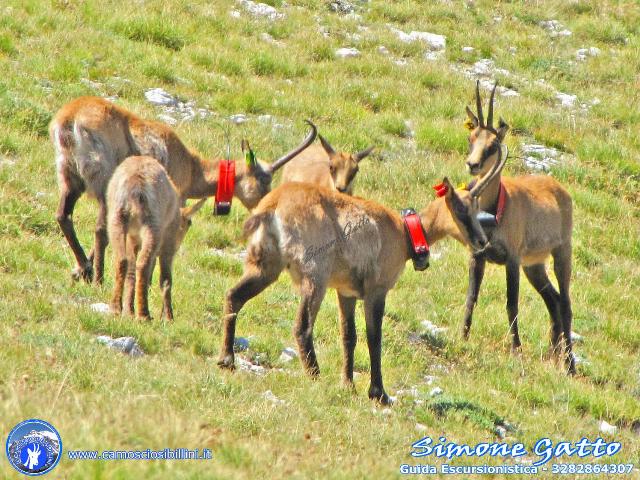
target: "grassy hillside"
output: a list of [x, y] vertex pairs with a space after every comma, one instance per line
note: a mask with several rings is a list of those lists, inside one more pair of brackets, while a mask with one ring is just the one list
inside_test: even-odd
[[[56, 425], [67, 449], [212, 448], [215, 458], [208, 462], [73, 462], [64, 457], [50, 478], [338, 478], [397, 477], [401, 463], [416, 463], [409, 455], [411, 444], [426, 434], [465, 444], [499, 440], [495, 428], [507, 422], [506, 440], [532, 446], [539, 437], [570, 441], [597, 437], [601, 419], [619, 427], [613, 438], [624, 445], [615, 462], [640, 464], [640, 264], [640, 7], [637, 2], [583, 1], [492, 2], [483, 0], [355, 2], [353, 14], [337, 13], [321, 0], [270, 0], [280, 18], [251, 15], [245, 4], [225, 0], [186, 2], [148, 1], [4, 0], [0, 7], [0, 371], [0, 433], [22, 420], [37, 416]], [[236, 203], [229, 218], [214, 218], [209, 207], [199, 214], [175, 262], [174, 324], [159, 323], [160, 295], [154, 285], [150, 301], [157, 320], [147, 323], [93, 312], [90, 304], [108, 301], [112, 284], [109, 248], [106, 284], [101, 288], [71, 282], [72, 255], [56, 224], [57, 188], [47, 124], [59, 106], [79, 95], [103, 95], [147, 118], [173, 115], [180, 138], [210, 158], [224, 155], [225, 129], [229, 128], [236, 158], [241, 137], [247, 137], [262, 159], [274, 159], [304, 136], [303, 118], [312, 118], [336, 148], [355, 151], [375, 142], [379, 153], [361, 164], [356, 192], [393, 208], [422, 207], [434, 198], [431, 187], [446, 174], [458, 183], [466, 180], [464, 106], [473, 102], [473, 85], [484, 64], [484, 81], [498, 80], [518, 96], [498, 95], [495, 110], [513, 127], [506, 139], [512, 154], [506, 175], [529, 173], [522, 145], [537, 144], [555, 148], [558, 161], [550, 171], [574, 196], [574, 271], [572, 287], [574, 330], [585, 338], [574, 349], [583, 360], [574, 379], [543, 358], [548, 345], [549, 320], [543, 301], [522, 277], [520, 304], [521, 357], [510, 356], [503, 267], [488, 266], [470, 340], [464, 343], [459, 333], [467, 281], [467, 251], [450, 240], [435, 246], [429, 270], [415, 273], [409, 264], [388, 300], [383, 332], [383, 374], [389, 395], [416, 386], [419, 395], [404, 395], [387, 411], [366, 399], [369, 367], [361, 305], [357, 310], [356, 395], [339, 387], [341, 353], [335, 295], [329, 291], [316, 322], [315, 339], [322, 374], [316, 382], [304, 375], [298, 362], [280, 361], [281, 349], [295, 345], [291, 331], [298, 300], [286, 275], [242, 311], [237, 335], [250, 338], [250, 351], [240, 354], [267, 367], [267, 375], [222, 372], [214, 365], [221, 338], [220, 320], [223, 294], [240, 277], [241, 226], [248, 212]], [[209, 113], [188, 121], [146, 101], [144, 92], [157, 86]], [[147, 356], [133, 360], [95, 342], [100, 334], [136, 337]], [[95, 202], [82, 198], [74, 216], [83, 246], [89, 247], [97, 211]], [[423, 41], [404, 42], [394, 29], [446, 35], [446, 49], [432, 52]], [[438, 336], [417, 336], [425, 319], [448, 329]], [[336, 58], [335, 51], [347, 47], [358, 48], [357, 58]], [[0, 470], [5, 478], [18, 478], [2, 454]], [[245, 123], [229, 124], [228, 116], [245, 113]], [[271, 402], [263, 396], [268, 389], [286, 404]], [[564, 107], [557, 92], [577, 97]], [[578, 49], [598, 48], [579, 56]], [[435, 386], [444, 393], [430, 397]]]

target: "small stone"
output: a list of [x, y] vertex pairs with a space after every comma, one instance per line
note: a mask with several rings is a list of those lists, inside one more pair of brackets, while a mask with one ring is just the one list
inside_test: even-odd
[[599, 431], [602, 433], [609, 435], [613, 435], [617, 432], [618, 428], [617, 426], [613, 425], [610, 424], [603, 420], [602, 420], [599, 425]]
[[120, 337], [114, 339], [108, 336], [98, 336], [96, 339], [98, 343], [106, 345], [110, 348], [121, 352], [135, 358], [143, 356], [144, 353], [137, 343], [134, 337]]
[[90, 305], [90, 309], [95, 312], [98, 313], [106, 314], [110, 312], [110, 307], [108, 304], [99, 302], [100, 303], [95, 303]]
[[239, 125], [244, 123], [248, 121], [248, 119], [246, 115], [242, 113], [238, 113], [240, 114], [235, 114], [230, 116], [229, 119], [233, 124]]
[[335, 0], [329, 3], [329, 9], [336, 13], [343, 14], [349, 14], [354, 12], [355, 7], [350, 3], [344, 0]]
[[155, 105], [165, 106], [168, 105], [175, 105], [178, 103], [177, 99], [163, 89], [161, 88], [153, 88], [153, 89], [146, 90], [144, 94], [147, 101]]
[[500, 439], [504, 439], [506, 437], [507, 431], [503, 426], [497, 426], [495, 429], [495, 433]]
[[381, 45], [377, 47], [377, 52], [380, 54], [385, 55], [389, 55], [390, 53], [390, 52], [387, 47], [383, 46], [385, 45]]
[[237, 10], [234, 9], [230, 11], [229, 14], [232, 18], [238, 19], [241, 18], [241, 12]]
[[251, 363], [251, 362], [241, 357], [237, 357], [236, 362], [240, 370], [246, 371], [255, 375], [262, 376], [266, 374], [267, 370], [263, 366]]
[[392, 414], [392, 410], [389, 408], [385, 408], [381, 411], [381, 415], [386, 416], [390, 416]]
[[577, 100], [577, 96], [576, 95], [568, 94], [560, 92], [556, 92], [556, 99], [560, 102], [561, 106], [566, 108], [570, 108], [575, 106]]
[[418, 423], [416, 423], [415, 426], [416, 431], [421, 432], [427, 431], [428, 427], [425, 425]]
[[571, 339], [573, 343], [582, 343], [584, 339], [585, 338], [581, 335], [577, 333], [572, 331], [570, 335]]
[[263, 3], [259, 3], [248, 0], [240, 0], [239, 2], [247, 12], [254, 16], [259, 17], [264, 17], [270, 20], [275, 20], [283, 18], [285, 15], [279, 12], [272, 6]]
[[297, 358], [298, 356], [297, 352], [294, 348], [288, 347], [287, 347], [282, 350], [279, 360], [284, 363], [289, 362]]
[[434, 381], [436, 381], [438, 377], [431, 375], [426, 375], [424, 378], [424, 383], [425, 381], [426, 385], [432, 385]]
[[174, 126], [178, 124], [178, 122], [175, 118], [170, 115], [166, 114], [161, 114], [156, 118], [161, 121], [168, 124], [169, 125]]
[[360, 51], [357, 49], [353, 47], [347, 47], [336, 50], [335, 54], [337, 58], [354, 58], [360, 56]]
[[466, 53], [470, 53], [474, 51], [475, 50], [474, 47], [469, 46], [465, 46], [463, 47], [462, 48], [462, 52]]
[[513, 55], [516, 53], [517, 53], [517, 48], [518, 47], [513, 46], [509, 47], [508, 51]]
[[276, 405], [284, 405], [287, 403], [283, 400], [278, 398], [271, 390], [267, 390], [262, 395], [264, 399]]
[[397, 35], [400, 40], [405, 43], [412, 43], [416, 41], [421, 41], [427, 44], [428, 47], [433, 50], [444, 50], [446, 47], [446, 36], [428, 32], [416, 31], [412, 31], [408, 34], [398, 29], [391, 27], [391, 31]]
[[439, 327], [432, 323], [431, 321], [427, 320], [422, 320], [421, 325], [424, 329], [426, 333], [436, 336], [447, 331], [447, 327]]
[[443, 394], [443, 390], [439, 387], [435, 387], [435, 388], [431, 390], [430, 395], [432, 397], [438, 396], [442, 394]]
[[239, 352], [246, 351], [249, 347], [249, 341], [247, 338], [241, 337], [237, 337], [234, 339], [233, 348], [234, 352]]

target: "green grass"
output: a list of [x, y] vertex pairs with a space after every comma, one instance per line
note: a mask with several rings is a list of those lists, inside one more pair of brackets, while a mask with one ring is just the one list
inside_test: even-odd
[[[506, 2], [356, 2], [362, 22], [333, 13], [319, 0], [269, 1], [287, 16], [274, 22], [250, 16], [233, 0], [184, 2], [6, 1], [0, 11], [0, 291], [0, 433], [26, 418], [40, 417], [58, 426], [66, 449], [212, 448], [212, 462], [73, 462], [64, 458], [51, 478], [372, 478], [397, 478], [400, 464], [413, 462], [409, 446], [425, 434], [414, 430], [417, 422], [427, 426], [427, 434], [469, 444], [495, 440], [496, 425], [510, 425], [507, 441], [531, 445], [545, 435], [556, 441], [597, 437], [600, 419], [619, 426], [615, 439], [624, 445], [615, 463], [640, 462], [640, 439], [631, 426], [640, 419], [640, 297], [640, 155], [637, 74], [640, 69], [640, 8], [634, 3], [586, 1]], [[520, 304], [521, 357], [510, 356], [503, 268], [488, 266], [469, 342], [459, 336], [467, 279], [467, 252], [452, 240], [436, 244], [430, 270], [420, 274], [408, 266], [388, 298], [383, 341], [383, 374], [389, 394], [417, 385], [424, 404], [402, 396], [386, 415], [366, 398], [369, 364], [362, 308], [357, 308], [356, 394], [339, 387], [341, 352], [335, 295], [329, 291], [316, 321], [315, 340], [322, 374], [315, 382], [304, 375], [298, 362], [281, 363], [280, 350], [295, 344], [291, 331], [298, 299], [286, 275], [241, 311], [237, 334], [253, 338], [248, 355], [276, 368], [264, 377], [220, 371], [215, 365], [220, 342], [223, 295], [241, 276], [241, 262], [211, 253], [213, 248], [239, 252], [246, 211], [237, 203], [228, 218], [213, 218], [206, 209], [199, 214], [175, 262], [174, 323], [144, 322], [91, 312], [90, 303], [108, 301], [112, 284], [110, 248], [104, 288], [71, 283], [72, 255], [55, 222], [57, 195], [53, 154], [46, 127], [56, 109], [74, 97], [95, 93], [82, 79], [101, 83], [99, 94], [118, 96], [120, 104], [150, 119], [162, 112], [144, 101], [145, 89], [161, 86], [178, 96], [215, 111], [218, 115], [176, 126], [180, 138], [209, 157], [225, 154], [225, 116], [243, 112], [252, 120], [230, 129], [235, 157], [245, 136], [262, 159], [273, 159], [301, 139], [304, 118], [312, 118], [335, 147], [354, 152], [375, 143], [379, 154], [361, 163], [356, 192], [396, 209], [425, 206], [433, 197], [431, 187], [447, 175], [456, 183], [468, 180], [463, 161], [467, 149], [464, 106], [473, 104], [473, 82], [454, 69], [488, 57], [523, 80], [501, 79], [519, 90], [521, 97], [498, 99], [496, 110], [513, 128], [506, 139], [513, 154], [506, 174], [527, 173], [518, 156], [522, 142], [544, 142], [576, 157], [552, 172], [574, 197], [574, 268], [572, 291], [575, 330], [586, 338], [575, 350], [588, 361], [573, 379], [544, 359], [550, 326], [544, 302], [522, 278]], [[447, 50], [440, 61], [424, 61], [422, 45], [400, 43], [387, 24], [408, 32], [422, 29], [447, 36]], [[134, 361], [94, 342], [99, 334], [136, 336], [147, 355]], [[97, 204], [83, 197], [74, 216], [83, 246], [91, 245]], [[598, 97], [601, 102], [586, 112], [559, 109], [550, 90], [533, 82], [539, 79], [586, 102]], [[425, 318], [448, 329], [444, 337], [408, 341]], [[538, 22], [556, 18], [574, 33], [552, 40]], [[335, 49], [355, 45], [362, 53], [357, 59], [335, 59]], [[575, 50], [595, 45], [602, 55], [577, 63]], [[276, 129], [252, 116], [271, 114], [285, 127]], [[151, 292], [152, 312], [158, 317], [161, 297], [155, 284]], [[2, 455], [0, 477], [18, 478]], [[269, 389], [287, 406], [270, 405], [262, 396]], [[259, 37], [266, 31], [282, 44], [270, 44]], [[443, 388], [442, 397], [428, 397], [434, 385]], [[424, 375], [438, 376], [433, 385], [424, 384]], [[378, 45], [387, 46], [390, 56], [379, 54]], [[242, 12], [239, 20], [228, 14], [233, 8]], [[406, 120], [416, 132], [411, 139]]]

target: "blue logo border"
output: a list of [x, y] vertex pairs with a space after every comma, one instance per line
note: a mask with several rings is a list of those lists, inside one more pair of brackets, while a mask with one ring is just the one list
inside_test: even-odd
[[[61, 436], [57, 429], [50, 423], [40, 419], [34, 418], [25, 420], [17, 424], [10, 432], [7, 438], [5, 450], [8, 462], [13, 468], [21, 474], [28, 476], [38, 476], [46, 474], [52, 471], [59, 463], [63, 453], [63, 445]], [[9, 447], [12, 436], [16, 430], [28, 423], [38, 423], [47, 427], [57, 435], [59, 443], [59, 452], [56, 461], [45, 471], [34, 473], [27, 473], [17, 468], [13, 463], [10, 456]]]

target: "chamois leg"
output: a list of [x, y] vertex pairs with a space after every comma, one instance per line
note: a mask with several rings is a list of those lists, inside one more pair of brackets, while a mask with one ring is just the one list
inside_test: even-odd
[[108, 243], [107, 226], [107, 209], [106, 200], [102, 197], [99, 201], [99, 212], [95, 230], [94, 242], [94, 246], [90, 255], [93, 261], [93, 268], [95, 273], [94, 280], [95, 284], [103, 284], [104, 262], [104, 255]]
[[356, 298], [352, 297], [346, 297], [338, 293], [338, 301], [340, 313], [340, 327], [343, 345], [343, 360], [342, 381], [346, 386], [353, 387], [353, 376], [354, 352], [357, 341], [357, 337], [355, 325], [355, 314]]
[[114, 273], [115, 277], [113, 292], [111, 303], [111, 309], [114, 313], [119, 315], [122, 311], [122, 298], [125, 279], [128, 267], [128, 264], [126, 252], [126, 233], [120, 231], [113, 238]]
[[319, 367], [316, 356], [313, 343], [313, 329], [316, 317], [326, 292], [326, 282], [304, 278], [301, 285], [302, 299], [298, 309], [294, 330], [294, 335], [297, 341], [301, 362], [303, 366], [308, 374], [315, 377], [319, 374]]
[[548, 309], [552, 325], [551, 336], [551, 343], [552, 353], [555, 357], [561, 353], [561, 349], [562, 319], [560, 315], [559, 304], [559, 295], [558, 293], [548, 278], [544, 263], [523, 268], [526, 276], [531, 284], [542, 297]]
[[521, 345], [518, 329], [518, 311], [520, 266], [518, 261], [514, 260], [509, 260], [506, 264], [507, 301], [507, 308], [508, 318], [512, 339], [512, 352], [516, 353]]
[[217, 364], [222, 368], [234, 369], [234, 354], [233, 347], [235, 332], [236, 319], [239, 312], [246, 302], [259, 294], [270, 285], [276, 281], [282, 269], [282, 266], [266, 266], [262, 268], [254, 264], [248, 263], [245, 266], [245, 272], [239, 282], [226, 293], [223, 314], [223, 340], [221, 350]]
[[477, 302], [480, 288], [484, 274], [486, 262], [486, 257], [481, 254], [476, 255], [472, 255], [469, 264], [469, 279], [465, 309], [465, 314], [463, 328], [463, 339], [468, 339], [471, 327], [474, 308]]
[[168, 321], [173, 321], [173, 313], [171, 296], [172, 284], [172, 265], [174, 253], [172, 248], [168, 248], [161, 252], [159, 260], [160, 266], [160, 286], [163, 298], [163, 309], [160, 317], [161, 319], [166, 317]]
[[136, 262], [139, 251], [139, 246], [130, 235], [128, 236], [126, 246], [127, 266], [125, 283], [124, 304], [127, 314], [134, 317], [135, 311], [134, 304], [135, 298], [136, 268]]
[[559, 285], [560, 311], [562, 319], [562, 324], [565, 343], [565, 362], [567, 367], [568, 373], [572, 375], [576, 373], [575, 364], [575, 360], [572, 351], [572, 341], [571, 337], [572, 323], [572, 310], [569, 292], [572, 268], [571, 263], [571, 247], [570, 245], [552, 253], [554, 260], [554, 271]]
[[383, 385], [381, 369], [381, 350], [382, 324], [385, 306], [386, 292], [382, 292], [365, 297], [364, 302], [367, 340], [370, 358], [371, 370], [371, 380], [368, 395], [370, 399], [374, 399], [385, 405], [390, 403], [389, 398], [384, 389]]
[[72, 217], [75, 205], [84, 191], [81, 190], [63, 187], [60, 194], [59, 206], [56, 215], [57, 221], [75, 257], [77, 266], [72, 272], [72, 278], [75, 280], [83, 279], [87, 282], [91, 282], [93, 275], [93, 268], [77, 238]]
[[146, 231], [142, 233], [142, 245], [136, 263], [136, 287], [135, 291], [137, 311], [138, 318], [151, 319], [148, 304], [148, 293], [151, 274], [159, 250], [158, 239], [158, 234], [149, 228], [145, 228]]

